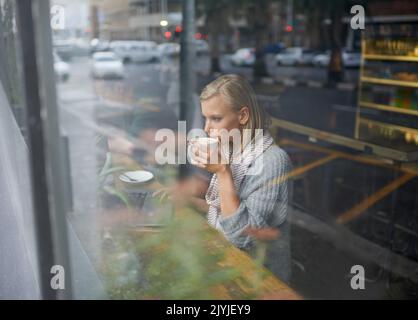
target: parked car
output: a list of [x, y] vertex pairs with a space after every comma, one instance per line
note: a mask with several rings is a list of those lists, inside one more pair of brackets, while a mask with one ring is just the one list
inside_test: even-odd
[[116, 54], [112, 52], [97, 52], [92, 55], [93, 60], [92, 65], [92, 76], [96, 78], [106, 78], [111, 77], [124, 78], [124, 67], [122, 62]]
[[328, 66], [330, 59], [330, 51], [328, 50], [324, 52], [316, 55], [312, 60], [312, 64], [315, 66], [322, 67]]
[[208, 54], [209, 52], [209, 46], [207, 42], [207, 41], [199, 39], [200, 40], [194, 39], [194, 42], [196, 46], [196, 51], [197, 55], [201, 55]]
[[236, 51], [230, 58], [231, 63], [236, 66], [252, 66], [255, 62], [255, 49], [253, 48], [241, 48]]
[[[343, 48], [342, 55], [344, 67], [349, 67], [356, 68], [360, 66], [361, 60], [361, 53], [359, 52], [351, 51], [344, 49]], [[313, 58], [312, 63], [315, 66], [323, 67], [327, 67], [329, 64], [331, 55], [331, 51], [327, 49], [327, 51], [321, 54], [317, 55]]]
[[139, 62], [155, 62], [159, 61], [160, 57], [157, 47], [157, 43], [150, 41], [114, 41], [110, 43], [110, 48], [124, 63]]
[[277, 64], [282, 65], [290, 65], [307, 64], [311, 64], [312, 60], [313, 59], [315, 55], [315, 51], [308, 49], [300, 47], [292, 47], [286, 49], [281, 53], [277, 54], [275, 57]]
[[263, 50], [264, 54], [276, 54], [280, 53], [285, 49], [285, 45], [281, 42], [276, 42], [278, 43], [271, 43], [265, 46]]
[[90, 54], [94, 54], [96, 52], [110, 51], [110, 42], [108, 41], [102, 41], [98, 39], [92, 39], [90, 43]]
[[345, 49], [343, 52], [343, 62], [345, 67], [352, 68], [356, 68], [360, 67], [361, 61], [361, 53], [357, 51], [353, 51]]
[[74, 55], [75, 51], [75, 47], [73, 42], [69, 39], [62, 39], [54, 38], [53, 41], [53, 46], [54, 50], [59, 56], [62, 60], [69, 61]]
[[166, 43], [158, 44], [157, 49], [160, 55], [160, 58], [171, 57], [178, 56], [180, 53], [180, 46], [178, 43], [168, 42]]
[[54, 69], [56, 77], [58, 81], [62, 81], [64, 82], [68, 80], [69, 78], [69, 68], [70, 70], [68, 63], [64, 62], [58, 55], [56, 52], [53, 52], [54, 65]]

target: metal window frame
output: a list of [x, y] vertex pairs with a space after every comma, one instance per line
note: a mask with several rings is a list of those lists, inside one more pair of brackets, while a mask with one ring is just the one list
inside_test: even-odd
[[[29, 160], [31, 174], [32, 196], [34, 214], [37, 254], [39, 258], [40, 288], [42, 299], [71, 299], [72, 295], [71, 280], [71, 274], [67, 233], [66, 205], [66, 195], [64, 191], [63, 150], [62, 140], [59, 129], [59, 121], [55, 85], [55, 77], [53, 67], [52, 45], [50, 23], [50, 8], [48, 0], [17, 0], [16, 5], [18, 35], [20, 42], [26, 115], [28, 128]], [[64, 267], [65, 273], [65, 289], [54, 290], [51, 286], [51, 280], [53, 276], [50, 269], [55, 265], [60, 265]]]

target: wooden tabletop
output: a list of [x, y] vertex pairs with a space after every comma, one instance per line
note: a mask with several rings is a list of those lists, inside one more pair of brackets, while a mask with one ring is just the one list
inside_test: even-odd
[[[172, 222], [165, 227], [154, 228], [150, 227], [138, 227], [132, 223], [137, 215], [135, 209], [123, 208], [108, 210], [103, 214], [102, 225], [109, 229], [113, 227], [119, 230], [125, 230], [134, 242], [141, 246], [150, 239], [154, 238], [154, 244], [141, 249], [154, 264], [150, 263], [155, 268], [163, 267], [167, 259], [172, 259], [173, 268], [172, 273], [176, 275], [176, 255], [172, 252], [178, 252], [179, 270], [191, 268], [188, 260], [196, 260], [194, 266], [205, 273], [202, 277], [202, 286], [195, 289], [195, 297], [222, 299], [302, 299], [302, 297], [263, 266], [261, 261], [256, 261], [246, 253], [233, 246], [221, 233], [209, 226], [205, 217], [188, 207], [175, 208], [175, 214]], [[215, 281], [206, 283], [207, 279], [227, 270], [233, 272], [223, 281]], [[129, 163], [131, 168], [141, 168], [134, 162], [130, 162], [128, 157], [124, 159], [117, 157], [117, 163]], [[167, 281], [173, 286], [177, 285], [175, 277], [169, 277]], [[149, 187], [153, 189], [161, 187], [157, 180]], [[165, 296], [162, 287], [161, 295], [156, 298], [174, 298], [171, 296]], [[179, 275], [178, 286], [186, 280]], [[210, 297], [205, 293], [210, 291]]]
[[[202, 279], [207, 279], [223, 271], [233, 270], [233, 274], [220, 281], [199, 286], [195, 294], [198, 299], [242, 300], [251, 299], [271, 299], [275, 300], [290, 299], [302, 299], [302, 297], [286, 284], [263, 266], [261, 261], [257, 261], [244, 252], [235, 247], [225, 239], [221, 233], [209, 226], [205, 218], [188, 207], [177, 212], [173, 219], [173, 224], [166, 227], [137, 227], [131, 223], [135, 212], [129, 209], [119, 210], [105, 213], [104, 216], [109, 218], [102, 223], [110, 230], [114, 228], [129, 236], [129, 241], [140, 246], [148, 240], [155, 244], [137, 251], [140, 257], [144, 252], [148, 259], [153, 261], [146, 265], [153, 266], [155, 272], [160, 267], [160, 263], [165, 264], [166, 259], [171, 259], [174, 266], [172, 272], [177, 275], [175, 264], [179, 270], [189, 270], [195, 267], [206, 274]], [[183, 284], [185, 280], [181, 276], [177, 279], [171, 276], [166, 280], [173, 287]], [[167, 299], [183, 299], [182, 296], [161, 295], [148, 298]], [[195, 264], [188, 265], [190, 259], [196, 259]], [[162, 273], [166, 272], [163, 266], [161, 266]], [[187, 295], [184, 299], [190, 299]]]
[[299, 300], [303, 298], [291, 288], [262, 265], [262, 261], [258, 262], [246, 253], [232, 245], [221, 233], [213, 228], [207, 223], [206, 218], [197, 213], [191, 209], [186, 209], [176, 215], [176, 219], [188, 219], [191, 215], [197, 216], [201, 219], [202, 229], [207, 233], [211, 235], [207, 250], [223, 252], [223, 258], [217, 263], [217, 267], [221, 269], [229, 267], [233, 267], [239, 269], [239, 276], [229, 283], [216, 286], [215, 291], [216, 298], [221, 299], [241, 299], [249, 297], [256, 299], [295, 299]]

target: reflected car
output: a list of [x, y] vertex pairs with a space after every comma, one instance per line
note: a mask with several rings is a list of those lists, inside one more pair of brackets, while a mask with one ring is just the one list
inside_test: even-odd
[[263, 53], [268, 55], [269, 54], [276, 54], [280, 53], [285, 49], [285, 45], [281, 42], [277, 42], [279, 43], [270, 43], [264, 47], [263, 52]]
[[125, 63], [137, 62], [141, 63], [146, 62], [157, 62], [160, 60], [160, 56], [159, 52], [157, 48], [157, 43], [152, 41], [112, 41], [110, 44], [110, 49]]
[[167, 43], [163, 43], [158, 45], [157, 48], [161, 58], [167, 57], [171, 57], [178, 56], [180, 53], [180, 46], [178, 43], [168, 42]]
[[319, 67], [324, 67], [328, 66], [330, 59], [330, 51], [328, 50], [324, 52], [315, 56], [312, 60], [312, 65]]
[[110, 46], [110, 42], [108, 41], [100, 41], [98, 38], [91, 40], [90, 45], [90, 54], [93, 54], [97, 52], [110, 51], [109, 44]]
[[255, 49], [253, 48], [241, 48], [236, 51], [230, 58], [231, 63], [236, 66], [250, 66], [254, 65], [255, 61]]
[[95, 52], [92, 57], [93, 60], [92, 65], [92, 76], [95, 78], [124, 78], [124, 67], [122, 62], [117, 55], [112, 52]]
[[53, 52], [54, 64], [54, 69], [57, 80], [60, 81], [64, 82], [68, 80], [69, 78], [69, 68], [70, 70], [68, 63], [65, 62], [61, 60], [61, 59], [56, 52]]
[[209, 53], [209, 46], [207, 42], [207, 41], [199, 39], [200, 40], [194, 39], [194, 43], [196, 47], [196, 51], [197, 55], [204, 55]]
[[347, 50], [344, 50], [343, 53], [343, 58], [344, 66], [350, 68], [356, 68], [360, 67], [361, 61], [361, 53], [359, 52]]
[[276, 55], [275, 58], [278, 65], [287, 65], [291, 66], [296, 65], [300, 65], [311, 64], [313, 59], [316, 53], [312, 50], [300, 47], [292, 47], [286, 49], [282, 52]]
[[62, 60], [67, 61], [71, 60], [74, 55], [75, 49], [73, 42], [69, 39], [60, 39], [54, 38], [53, 41], [53, 47], [55, 52], [59, 55]]
[[[359, 52], [351, 51], [344, 49], [343, 48], [342, 55], [344, 67], [351, 68], [357, 68], [360, 66], [361, 62], [361, 53]], [[327, 67], [329, 64], [331, 55], [331, 51], [327, 49], [327, 51], [314, 57], [311, 63], [315, 66], [323, 67]]]

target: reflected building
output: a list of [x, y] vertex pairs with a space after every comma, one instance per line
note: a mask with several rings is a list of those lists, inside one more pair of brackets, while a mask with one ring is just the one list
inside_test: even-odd
[[[90, 2], [91, 21], [92, 33], [97, 37], [106, 40], [151, 40], [161, 42], [164, 38], [165, 32], [170, 30], [174, 33], [176, 26], [181, 25], [181, 1], [177, 0], [119, 0], [115, 1], [109, 0], [94, 0]], [[166, 25], [161, 21], [167, 21]]]

